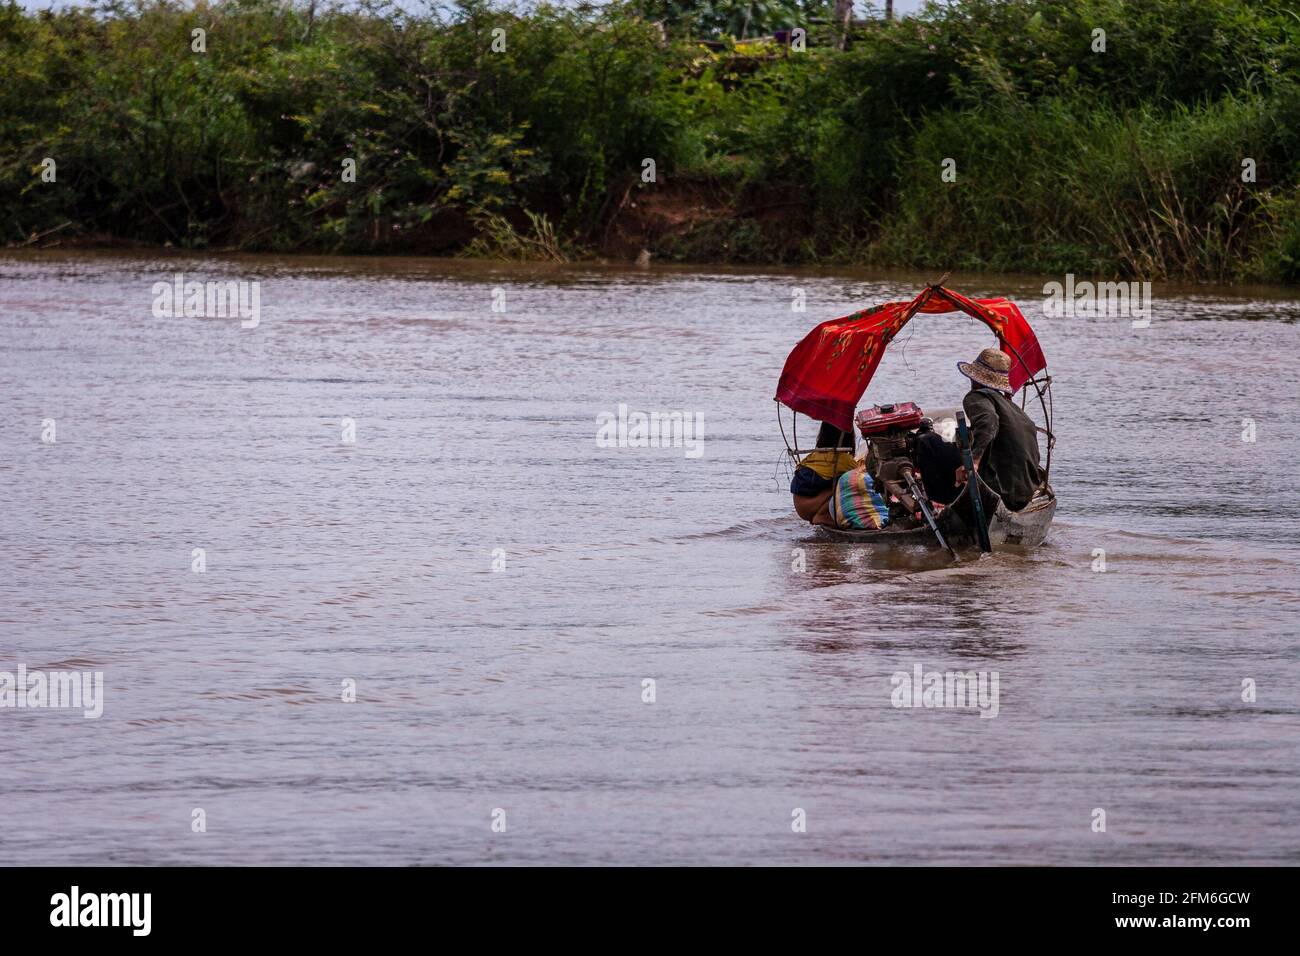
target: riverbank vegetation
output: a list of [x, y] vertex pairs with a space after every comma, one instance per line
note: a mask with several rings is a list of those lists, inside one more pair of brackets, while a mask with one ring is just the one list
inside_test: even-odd
[[783, 0], [755, 4], [649, 0], [594, 6], [508, 8], [478, 0], [412, 12], [381, 2], [327, 9], [306, 0], [226, 0], [216, 3], [110, 2], [92, 10], [27, 13], [9, 1], [0, 14], [0, 241], [10, 245], [106, 241], [221, 249], [426, 253], [552, 259], [592, 256], [762, 263], [860, 263], [1158, 278], [1300, 281], [1300, 16], [1283, 3], [1206, 0], [959, 0], [898, 21], [859, 21], [841, 38], [829, 3]]

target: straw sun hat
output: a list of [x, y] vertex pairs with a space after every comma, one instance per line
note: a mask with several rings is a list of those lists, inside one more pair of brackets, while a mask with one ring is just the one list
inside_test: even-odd
[[1007, 393], [1012, 392], [1009, 380], [1011, 358], [997, 348], [984, 348], [973, 363], [958, 362], [957, 366], [958, 370], [977, 384]]

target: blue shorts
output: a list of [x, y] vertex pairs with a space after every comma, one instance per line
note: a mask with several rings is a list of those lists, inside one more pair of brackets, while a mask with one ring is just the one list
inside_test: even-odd
[[801, 497], [813, 497], [824, 493], [830, 490], [834, 484], [833, 480], [821, 477], [812, 469], [805, 466], [798, 466], [795, 471], [791, 483], [790, 490], [793, 495]]

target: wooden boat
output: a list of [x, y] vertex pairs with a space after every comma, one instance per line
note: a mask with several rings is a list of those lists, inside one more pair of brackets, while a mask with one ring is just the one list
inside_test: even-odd
[[[889, 344], [903, 326], [917, 313], [964, 313], [988, 325], [1011, 360], [1010, 382], [1013, 392], [1022, 391], [1021, 408], [1032, 385], [1042, 408], [1047, 449], [1042, 484], [1026, 507], [1013, 512], [989, 486], [981, 484], [989, 543], [995, 550], [1000, 547], [1034, 548], [1045, 541], [1058, 504], [1048, 481], [1055, 438], [1052, 432], [1051, 376], [1046, 375], [1046, 361], [1035, 335], [1017, 306], [1005, 298], [971, 299], [942, 286], [945, 277], [908, 302], [887, 303], [820, 324], [798, 344], [787, 359], [776, 394], [778, 404], [791, 409], [794, 446], [786, 439], [787, 450], [797, 462], [812, 449], [799, 450], [793, 413], [800, 413], [853, 433], [854, 411]], [[914, 544], [939, 546], [937, 537], [927, 523], [908, 523], [872, 530], [849, 530], [821, 524], [813, 525], [819, 536], [833, 540], [877, 545]], [[967, 487], [953, 503], [936, 515], [936, 526], [950, 545], [961, 545], [978, 539]], [[952, 442], [960, 409], [938, 409], [926, 413], [942, 437]]]
[[[996, 494], [990, 491], [986, 498], [986, 508], [990, 499], [996, 501], [988, 519], [988, 533], [991, 545], [995, 550], [1007, 547], [1035, 548], [1044, 541], [1050, 528], [1057, 506], [1055, 495], [1048, 488], [1043, 490], [1020, 511], [1011, 511]], [[813, 525], [819, 536], [827, 539], [877, 545], [907, 544], [939, 547], [934, 533], [925, 523], [910, 527], [891, 525], [877, 531], [846, 530], [824, 525]], [[936, 523], [947, 541], [955, 546], [975, 544], [975, 532], [969, 520], [969, 509], [966, 503], [967, 491], [963, 492], [953, 503], [936, 516]]]

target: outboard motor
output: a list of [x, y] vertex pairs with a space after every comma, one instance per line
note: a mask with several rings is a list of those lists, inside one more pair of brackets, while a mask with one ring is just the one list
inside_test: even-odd
[[912, 429], [920, 425], [924, 418], [921, 408], [912, 402], [873, 406], [858, 413], [856, 420], [859, 430], [869, 446], [867, 462], [868, 469], [880, 487], [901, 504], [900, 513], [894, 516], [894, 520], [910, 519], [919, 507], [906, 488], [905, 470], [914, 470], [912, 458]]
[[912, 402], [878, 405], [858, 412], [857, 423], [863, 438], [870, 438], [875, 435], [884, 433], [894, 428], [910, 429], [921, 423], [924, 416], [919, 406]]

